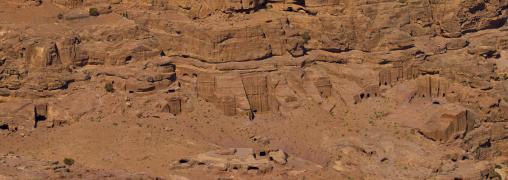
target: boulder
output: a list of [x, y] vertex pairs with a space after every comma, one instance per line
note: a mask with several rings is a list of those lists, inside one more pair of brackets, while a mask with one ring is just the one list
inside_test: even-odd
[[458, 106], [452, 107], [446, 106], [434, 114], [427, 122], [424, 127], [420, 127], [419, 131], [424, 135], [429, 138], [438, 141], [446, 142], [455, 139], [459, 138], [463, 138], [467, 131], [471, 129], [474, 124], [474, 120], [467, 118], [467, 111], [464, 107]]
[[273, 159], [276, 162], [282, 165], [286, 164], [287, 162], [287, 155], [284, 151], [280, 150], [276, 151], [272, 151], [269, 153], [269, 157]]

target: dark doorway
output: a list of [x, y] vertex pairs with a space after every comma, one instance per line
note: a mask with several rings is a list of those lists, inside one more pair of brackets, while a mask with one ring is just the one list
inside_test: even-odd
[[305, 0], [296, 0], [296, 4], [301, 5], [299, 6], [304, 6], [305, 8]]
[[36, 116], [35, 119], [35, 123], [34, 128], [37, 128], [37, 125], [39, 121], [45, 121], [46, 119], [46, 117], [44, 116]]
[[132, 58], [132, 56], [128, 56], [127, 58], [126, 56], [125, 63], [128, 64], [131, 62]]
[[0, 130], [9, 130], [9, 126], [6, 124], [2, 125], [0, 125]]

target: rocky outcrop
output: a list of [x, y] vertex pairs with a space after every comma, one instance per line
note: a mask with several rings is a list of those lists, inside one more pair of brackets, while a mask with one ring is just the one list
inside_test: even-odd
[[172, 167], [176, 169], [185, 168], [192, 168], [196, 166], [205, 166], [209, 169], [212, 169], [218, 171], [226, 171], [238, 173], [267, 174], [273, 170], [274, 166], [272, 162], [278, 163], [282, 165], [286, 164], [287, 160], [287, 154], [281, 150], [260, 151], [256, 152], [251, 149], [245, 148], [232, 148], [234, 149], [220, 150], [200, 154], [192, 158], [184, 158], [171, 163]]
[[[60, 0], [44, 1], [43, 6], [23, 7], [37, 1], [10, 1], [0, 1], [0, 128], [2, 135], [10, 136], [46, 128], [54, 128], [84, 120], [96, 122], [108, 115], [104, 122], [118, 126], [117, 118], [127, 118], [121, 123], [141, 123], [134, 128], [144, 128], [142, 118], [163, 119], [168, 134], [188, 139], [203, 137], [205, 142], [224, 147], [241, 144], [251, 147], [272, 145], [322, 165], [337, 157], [336, 169], [345, 175], [355, 174], [353, 179], [398, 178], [388, 174], [405, 174], [404, 178], [417, 179], [445, 176], [450, 178], [469, 177], [478, 178], [485, 167], [459, 159], [487, 160], [495, 157], [491, 147], [506, 140], [506, 123], [508, 119], [508, 65], [506, 61], [508, 42], [505, 24], [507, 3], [499, 1], [415, 1], [365, 0], [361, 1], [315, 0], [211, 0], [204, 2], [193, 0]], [[287, 154], [281, 150], [255, 150], [238, 148], [206, 153], [192, 158], [184, 158], [172, 164], [175, 169], [202, 166], [221, 172], [240, 172], [267, 174], [288, 163]], [[216, 120], [230, 119], [232, 125], [239, 124], [238, 119], [246, 120], [239, 129], [240, 137], [226, 132], [207, 134], [213, 130], [201, 131], [201, 115], [212, 119], [206, 127], [212, 129]], [[305, 122], [312, 126], [309, 136], [320, 143], [293, 141], [287, 130], [299, 130]], [[352, 136], [352, 141], [376, 144], [380, 147], [366, 148], [336, 144]], [[453, 165], [433, 158], [444, 148], [460, 155], [446, 157], [446, 161], [462, 161]], [[428, 161], [403, 160], [389, 153], [428, 156]], [[251, 136], [265, 130], [282, 138]], [[287, 172], [282, 178], [303, 178], [295, 170]], [[336, 156], [338, 146], [342, 148], [347, 156], [345, 161]], [[100, 16], [90, 16], [87, 10], [91, 7], [98, 8]], [[463, 176], [452, 173], [467, 170], [476, 172]], [[109, 108], [110, 112], [99, 115], [98, 108]], [[32, 18], [25, 18], [23, 13], [38, 14]], [[373, 171], [384, 167], [389, 169], [381, 173]], [[310, 118], [299, 121], [300, 116]], [[401, 163], [409, 167], [402, 170]], [[329, 153], [318, 154], [323, 150]]]
[[443, 110], [439, 111], [432, 116], [427, 122], [424, 127], [419, 130], [422, 134], [429, 138], [437, 141], [441, 141], [445, 142], [451, 140], [459, 138], [463, 138], [468, 131], [472, 130], [474, 125], [475, 121], [470, 114], [468, 117], [468, 110], [462, 107], [447, 107], [448, 109], [443, 108]]
[[58, 65], [62, 63], [60, 57], [60, 55], [58, 49], [56, 45], [57, 44], [53, 42], [48, 45], [48, 46], [45, 50], [45, 65], [48, 66], [54, 65]]
[[232, 62], [264, 59], [273, 56], [289, 54], [296, 57], [304, 54], [304, 40], [299, 36], [298, 31], [292, 30], [287, 22], [287, 19], [281, 18], [279, 19], [266, 19], [265, 21], [255, 20], [249, 20], [251, 23], [230, 26], [232, 25], [223, 24], [230, 27], [226, 29], [219, 26], [204, 26], [193, 23], [168, 22], [162, 28], [172, 35], [160, 39], [161, 48], [170, 54], [183, 55], [197, 58], [210, 63]]

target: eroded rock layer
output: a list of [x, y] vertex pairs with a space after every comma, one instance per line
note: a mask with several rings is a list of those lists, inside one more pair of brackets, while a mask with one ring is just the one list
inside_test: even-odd
[[[325, 179], [340, 177], [372, 179], [473, 179], [506, 177], [508, 158], [505, 146], [508, 136], [508, 44], [506, 23], [508, 2], [499, 0], [481, 1], [460, 0], [442, 1], [396, 0], [327, 1], [319, 0], [111, 0], [8, 0], [0, 2], [0, 132], [6, 144], [20, 138], [40, 142], [36, 137], [66, 132], [65, 127], [83, 129], [107, 122], [102, 128], [115, 129], [115, 138], [121, 126], [128, 133], [108, 144], [106, 149], [83, 150], [88, 153], [100, 153], [99, 158], [87, 155], [77, 156], [83, 161], [91, 159], [90, 166], [124, 168], [134, 163], [138, 171], [144, 170], [157, 175], [172, 174], [169, 178], [204, 178], [210, 172], [219, 178], [227, 176], [271, 178], [302, 178], [318, 175]], [[131, 142], [129, 132], [139, 137], [130, 146], [139, 146], [140, 141], [158, 149], [172, 149], [188, 156], [184, 159], [157, 149], [137, 158], [125, 156], [135, 152], [122, 143]], [[78, 137], [77, 143], [65, 143], [43, 153], [42, 159], [73, 155], [73, 151], [82, 150], [80, 143], [86, 141]], [[24, 144], [21, 153], [37, 156], [39, 147]], [[22, 144], [12, 143], [0, 147], [1, 152]], [[92, 133], [107, 140], [97, 126]], [[165, 163], [155, 162], [150, 170], [148, 161], [165, 159]], [[202, 153], [196, 157], [185, 153]], [[163, 169], [162, 163], [172, 167]], [[161, 146], [158, 142], [172, 144]]]

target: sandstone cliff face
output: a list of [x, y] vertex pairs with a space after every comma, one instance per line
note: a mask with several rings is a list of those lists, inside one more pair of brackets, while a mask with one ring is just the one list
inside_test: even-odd
[[[270, 3], [276, 5], [298, 4], [305, 11], [312, 15], [300, 16], [291, 16], [287, 19], [264, 19], [252, 20], [246, 25], [235, 25], [223, 24], [216, 27], [205, 27], [190, 23], [172, 22], [168, 23], [163, 19], [157, 20], [159, 28], [164, 29], [173, 35], [163, 39], [161, 43], [163, 48], [177, 53], [203, 59], [212, 62], [223, 62], [262, 59], [272, 56], [284, 55], [288, 49], [292, 55], [299, 56], [303, 54], [303, 41], [298, 36], [306, 31], [309, 36], [310, 42], [306, 45], [307, 49], [319, 49], [334, 52], [339, 52], [352, 50], [375, 51], [408, 49], [415, 46], [413, 37], [440, 35], [446, 37], [458, 37], [465, 33], [502, 26], [506, 19], [503, 7], [507, 6], [506, 2], [456, 1], [433, 2], [411, 1], [404, 3], [388, 1], [354, 1], [350, 2], [318, 1], [298, 1], [294, 2], [276, 1]], [[260, 9], [267, 6], [264, 1], [209, 1], [197, 3], [185, 1], [162, 1], [139, 1], [153, 6], [176, 7], [179, 11], [188, 14], [190, 18], [209, 19], [223, 18], [232, 19], [232, 14], [221, 17], [224, 12], [244, 11], [253, 13], [265, 11], [274, 14], [276, 9]], [[129, 18], [138, 21], [147, 21], [146, 16], [134, 14]], [[237, 52], [250, 52], [241, 56]], [[104, 3], [100, 1], [93, 1], [89, 3]], [[67, 1], [63, 4], [74, 4]]]
[[[262, 175], [276, 174], [280, 168], [273, 168], [271, 163], [283, 166], [289, 162], [286, 152], [322, 166], [333, 166], [333, 171], [359, 178], [376, 178], [397, 179], [393, 172], [407, 171], [407, 178], [478, 178], [490, 176], [487, 166], [472, 161], [502, 160], [494, 151], [507, 139], [508, 103], [508, 75], [506, 25], [508, 2], [495, 0], [409, 1], [375, 0], [348, 1], [328, 0], [210, 0], [206, 1], [184, 0], [65, 0], [21, 1], [0, 1], [0, 128], [2, 135], [29, 134], [42, 129], [86, 122], [98, 122], [104, 117], [96, 109], [107, 107], [109, 114], [122, 114], [114, 118], [134, 117], [133, 126], [141, 128], [143, 119], [188, 123], [189, 127], [178, 124], [164, 129], [168, 132], [178, 132], [181, 138], [185, 133], [177, 129], [191, 129], [193, 138], [202, 138], [208, 143], [223, 147], [250, 146], [268, 146], [270, 140], [277, 139], [271, 146], [285, 151], [266, 150], [273, 159], [252, 159], [247, 152], [249, 163], [235, 166], [229, 160], [211, 161], [212, 156], [173, 165], [194, 167], [198, 161], [206, 161], [207, 165], [225, 172], [257, 170]], [[216, 135], [205, 131], [201, 118], [215, 120], [204, 125], [211, 128], [215, 121], [232, 118], [246, 120], [230, 132], [216, 131], [221, 136], [213, 140], [206, 138]], [[262, 144], [253, 144], [238, 133], [254, 125], [265, 128], [249, 130], [259, 134], [268, 133], [278, 138], [266, 138]], [[429, 161], [417, 161], [412, 158], [401, 159], [400, 155], [429, 156]], [[460, 153], [463, 158], [442, 159], [446, 153]], [[89, 16], [88, 9], [99, 8], [99, 16]], [[358, 172], [374, 172], [370, 175], [360, 176]], [[299, 172], [294, 170], [288, 175], [298, 177]], [[116, 127], [119, 122], [103, 120]], [[479, 172], [483, 173], [459, 175], [463, 172]], [[389, 168], [386, 172], [374, 171], [380, 168]], [[409, 170], [401, 165], [411, 164]]]
[[[194, 57], [211, 63], [226, 62], [233, 62], [264, 59], [269, 57], [290, 54], [294, 56], [301, 56], [304, 52], [303, 46], [304, 42], [299, 36], [297, 31], [291, 30], [286, 23], [287, 19], [281, 18], [268, 22], [270, 23], [256, 21], [246, 22], [244, 26], [232, 26], [224, 24], [227, 28], [215, 26], [216, 27], [196, 27], [196, 24], [191, 24], [187, 23], [183, 24], [170, 22], [166, 24], [162, 28], [172, 35], [161, 39], [161, 48], [167, 50], [168, 54], [174, 54]], [[193, 44], [191, 47], [186, 44]]]

